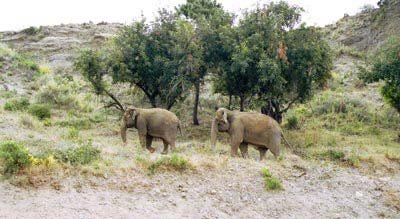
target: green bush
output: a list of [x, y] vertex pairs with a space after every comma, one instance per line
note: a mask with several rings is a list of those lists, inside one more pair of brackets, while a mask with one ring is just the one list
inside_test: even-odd
[[287, 120], [287, 125], [288, 129], [297, 129], [298, 127], [298, 119], [297, 117], [293, 115], [293, 116], [288, 117]]
[[268, 169], [264, 168], [263, 169], [262, 167], [261, 172], [264, 177], [271, 177], [272, 175]]
[[26, 97], [23, 97], [19, 98], [15, 98], [8, 101], [4, 104], [4, 109], [7, 111], [12, 111], [23, 110], [27, 109], [30, 104], [29, 99]]
[[268, 190], [282, 190], [283, 188], [279, 179], [275, 177], [269, 177], [265, 178], [265, 185]]
[[91, 163], [91, 162], [99, 159], [100, 157], [100, 153], [101, 153], [99, 149], [95, 148], [89, 144], [85, 145], [63, 151], [59, 150], [54, 152], [54, 155], [55, 159], [60, 160], [60, 161], [65, 163], [69, 163], [73, 165], [82, 165]]
[[31, 161], [29, 153], [27, 149], [25, 149], [23, 145], [17, 143], [12, 141], [8, 141], [1, 144], [0, 145], [0, 159], [4, 165], [3, 174], [12, 174], [16, 173], [20, 170], [30, 165]]
[[67, 137], [71, 139], [75, 139], [79, 137], [79, 129], [75, 127], [69, 129]]
[[42, 120], [46, 118], [50, 118], [51, 116], [51, 110], [49, 106], [40, 104], [34, 104], [30, 106], [29, 107], [28, 112], [34, 116]]
[[268, 169], [264, 168], [262, 168], [260, 172], [264, 178], [265, 182], [265, 186], [267, 190], [283, 190], [283, 188], [280, 181], [277, 177], [273, 177], [271, 173]]

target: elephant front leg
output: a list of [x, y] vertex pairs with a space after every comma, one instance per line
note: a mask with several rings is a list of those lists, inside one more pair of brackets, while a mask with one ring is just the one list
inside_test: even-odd
[[241, 143], [240, 141], [234, 140], [232, 138], [231, 143], [231, 156], [234, 157], [239, 157], [238, 151], [239, 147], [239, 146]]
[[148, 149], [151, 153], [155, 152], [155, 148], [151, 147], [152, 141], [153, 141], [153, 137], [149, 135], [147, 135], [146, 138], [146, 145], [147, 151]]
[[243, 157], [243, 158], [247, 158], [249, 157], [248, 152], [248, 145], [249, 144], [245, 143], [242, 142], [239, 146], [239, 148]]

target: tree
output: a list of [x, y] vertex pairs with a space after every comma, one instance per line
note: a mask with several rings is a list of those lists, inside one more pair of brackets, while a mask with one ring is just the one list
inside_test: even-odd
[[218, 3], [214, 0], [188, 0], [185, 4], [180, 5], [176, 9], [178, 13], [184, 15], [195, 27], [195, 37], [199, 40], [201, 48], [202, 48], [201, 55], [202, 62], [197, 71], [193, 71], [191, 75], [191, 80], [195, 88], [195, 97], [193, 111], [193, 125], [199, 125], [198, 117], [197, 115], [199, 103], [200, 87], [204, 82], [204, 78], [207, 73], [216, 69], [220, 59], [224, 57], [223, 50], [220, 49], [223, 42], [222, 30], [227, 26], [230, 26], [232, 22], [232, 15], [224, 11], [221, 4]]
[[266, 114], [281, 122], [282, 114], [288, 110], [294, 103], [305, 100], [312, 95], [312, 89], [317, 85], [322, 86], [329, 77], [332, 66], [332, 60], [329, 46], [322, 40], [322, 36], [317, 29], [303, 25], [296, 29], [294, 28], [300, 19], [301, 8], [289, 5], [285, 2], [271, 4], [262, 7], [258, 6], [255, 10], [246, 11], [241, 19], [233, 37], [234, 48], [230, 54], [230, 60], [225, 62], [226, 67], [218, 74], [216, 92], [232, 95], [239, 96], [241, 100], [241, 110], [245, 109], [243, 103], [246, 98], [253, 97], [253, 105], [260, 106], [262, 113]]
[[400, 113], [400, 38], [390, 38], [380, 49], [375, 55], [374, 57], [372, 69], [371, 71], [366, 71], [360, 76], [364, 81], [368, 83], [376, 82], [382, 80], [384, 81], [384, 85], [382, 86], [380, 91], [385, 101], [393, 107]]
[[[164, 10], [160, 10], [158, 19], [148, 25], [144, 20], [136, 21], [131, 25], [123, 27], [110, 46], [106, 48], [102, 57], [96, 52], [90, 51], [83, 53], [76, 61], [76, 66], [82, 66], [78, 69], [92, 84], [97, 94], [108, 93], [111, 98], [112, 94], [105, 89], [102, 79], [106, 74], [112, 77], [112, 84], [122, 83], [126, 83], [139, 88], [144, 92], [153, 107], [161, 107], [169, 109], [177, 102], [183, 100], [187, 95], [188, 91], [191, 86], [190, 81], [190, 74], [199, 68], [200, 62], [198, 53], [201, 49], [198, 42], [194, 36], [191, 24], [181, 19], [174, 13]], [[115, 97], [113, 99], [116, 105], [121, 105]]]
[[118, 99], [109, 91], [106, 84], [102, 78], [107, 74], [107, 68], [105, 58], [100, 51], [95, 50], [97, 51], [85, 49], [80, 52], [80, 53], [74, 63], [74, 68], [83, 75], [84, 78], [90, 82], [94, 90], [97, 95], [106, 95], [110, 97], [113, 102], [107, 105], [107, 107], [115, 106], [119, 111], [124, 112], [125, 109]]

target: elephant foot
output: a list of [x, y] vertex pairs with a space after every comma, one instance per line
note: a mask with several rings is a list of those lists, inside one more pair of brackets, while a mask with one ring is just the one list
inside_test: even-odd
[[168, 154], [168, 151], [163, 151], [160, 153], [164, 155]]
[[156, 149], [151, 147], [147, 148], [150, 153], [154, 153]]

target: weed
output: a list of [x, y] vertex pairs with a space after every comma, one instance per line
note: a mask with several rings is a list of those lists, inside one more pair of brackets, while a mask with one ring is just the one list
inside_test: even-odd
[[12, 141], [8, 141], [1, 144], [0, 145], [0, 157], [2, 161], [4, 164], [3, 174], [12, 174], [16, 173], [20, 170], [30, 165], [32, 161], [31, 161], [29, 153], [27, 149], [22, 145]]
[[28, 112], [34, 116], [35, 116], [41, 120], [45, 119], [46, 118], [50, 118], [51, 116], [51, 110], [49, 106], [40, 104], [34, 104], [29, 106]]
[[20, 117], [19, 122], [23, 127], [30, 129], [32, 129], [38, 126], [37, 121], [31, 116], [25, 114]]

